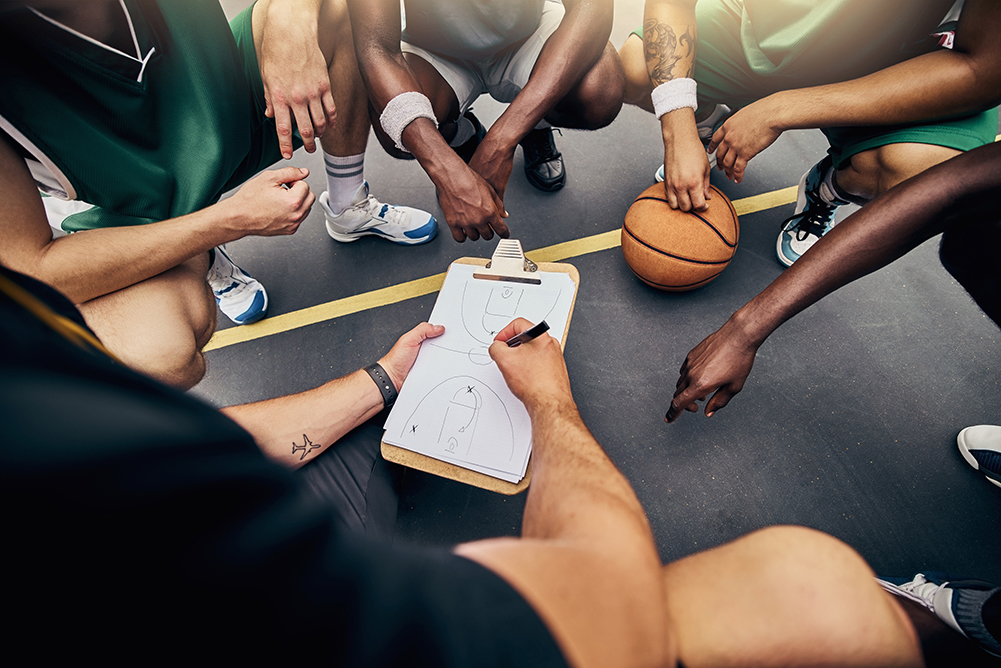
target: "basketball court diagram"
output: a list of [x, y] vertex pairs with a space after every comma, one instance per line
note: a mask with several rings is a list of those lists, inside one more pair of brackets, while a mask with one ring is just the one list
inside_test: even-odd
[[443, 381], [430, 390], [420, 401], [405, 423], [400, 438], [400, 445], [404, 446], [421, 444], [451, 458], [485, 460], [510, 463], [515, 456], [514, 429], [511, 416], [503, 400], [485, 381], [469, 376], [456, 376]]
[[470, 362], [482, 367], [493, 363], [487, 351], [497, 333], [518, 316], [537, 324], [551, 315], [559, 302], [563, 290], [542, 289], [515, 285], [501, 285], [479, 281], [469, 281], [463, 287], [460, 314], [463, 329], [468, 336], [464, 342], [451, 336], [447, 338], [448, 344], [438, 341], [429, 341], [428, 345], [467, 356]]

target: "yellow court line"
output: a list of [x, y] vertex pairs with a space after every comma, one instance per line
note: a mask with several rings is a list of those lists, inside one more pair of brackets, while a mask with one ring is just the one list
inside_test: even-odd
[[[340, 317], [426, 295], [440, 290], [446, 273], [441, 273], [268, 318], [257, 323], [227, 329], [216, 332], [204, 349], [205, 352], [261, 338]], [[555, 262], [620, 246], [620, 229], [606, 232], [530, 251], [525, 256], [536, 262]], [[797, 185], [733, 201], [738, 217], [795, 202], [797, 195]]]

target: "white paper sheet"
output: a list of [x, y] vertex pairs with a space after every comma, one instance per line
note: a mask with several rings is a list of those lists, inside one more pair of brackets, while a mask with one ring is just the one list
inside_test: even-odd
[[524, 406], [510, 392], [487, 350], [497, 332], [518, 316], [535, 323], [545, 319], [550, 326], [549, 335], [561, 340], [569, 319], [575, 287], [568, 274], [539, 272], [541, 286], [472, 278], [479, 266], [452, 264], [429, 320], [446, 328], [443, 336], [425, 341], [385, 425], [385, 442], [517, 484], [524, 476], [531, 449], [531, 424]]

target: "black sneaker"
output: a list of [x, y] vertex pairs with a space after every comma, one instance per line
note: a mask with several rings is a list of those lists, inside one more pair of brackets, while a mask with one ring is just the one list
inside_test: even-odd
[[473, 136], [461, 145], [454, 148], [455, 152], [468, 164], [487, 131], [478, 120], [472, 112], [472, 107], [463, 114], [473, 125], [475, 131]]
[[562, 156], [556, 147], [553, 135], [554, 128], [532, 130], [521, 140], [520, 144], [523, 150], [525, 174], [530, 184], [540, 190], [547, 192], [554, 192], [560, 189], [565, 185], [566, 177]]

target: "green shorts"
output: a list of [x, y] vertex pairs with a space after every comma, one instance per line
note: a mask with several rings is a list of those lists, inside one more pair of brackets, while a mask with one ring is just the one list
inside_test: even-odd
[[[735, 0], [701, 0], [696, 6], [698, 37], [694, 78], [697, 82], [699, 105], [725, 104], [736, 110], [779, 91], [825, 84], [828, 80], [810, 80], [806, 77], [781, 74], [764, 75], [754, 71], [748, 63], [741, 39], [742, 4]], [[998, 133], [998, 114], [996, 108], [975, 114], [933, 122], [886, 126], [821, 128], [830, 143], [829, 151], [837, 167], [843, 167], [855, 154], [881, 146], [900, 143], [923, 143], [965, 151], [993, 142]], [[633, 32], [642, 38], [642, 29]]]

